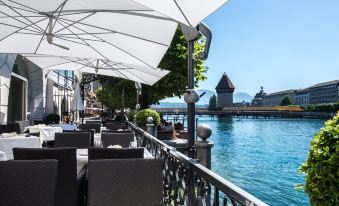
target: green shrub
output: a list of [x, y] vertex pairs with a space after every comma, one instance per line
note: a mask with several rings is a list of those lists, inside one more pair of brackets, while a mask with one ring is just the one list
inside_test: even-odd
[[159, 112], [158, 114], [155, 110], [149, 109], [143, 109], [145, 110], [140, 110], [140, 111], [136, 113], [136, 122], [138, 126], [145, 126], [147, 123], [147, 119], [148, 117], [152, 117], [154, 122], [154, 125], [157, 126], [160, 124], [160, 117]]
[[332, 103], [330, 104], [322, 104], [312, 105], [308, 105], [307, 110], [307, 111], [314, 112], [320, 112], [335, 113], [339, 111], [339, 103]]
[[134, 117], [137, 112], [137, 110], [133, 110], [135, 109], [131, 110], [128, 112], [128, 121], [133, 122], [134, 121]]
[[56, 113], [51, 113], [47, 115], [46, 118], [46, 123], [49, 124], [54, 124], [52, 123], [56, 124], [59, 124], [60, 120], [60, 115]]
[[299, 169], [300, 172], [306, 175], [305, 178], [305, 183], [304, 187], [305, 191], [309, 196], [311, 204], [317, 206], [335, 206], [339, 205], [339, 112], [332, 120], [328, 120], [325, 124], [325, 127], [320, 130], [320, 132], [315, 135], [314, 139], [311, 143], [310, 150], [308, 156], [308, 158], [302, 165]]

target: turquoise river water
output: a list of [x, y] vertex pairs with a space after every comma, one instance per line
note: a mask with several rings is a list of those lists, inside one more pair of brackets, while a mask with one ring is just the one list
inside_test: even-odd
[[308, 197], [303, 193], [294, 189], [295, 184], [303, 183], [303, 176], [298, 173], [297, 169], [307, 157], [310, 142], [314, 135], [324, 125], [324, 120], [306, 119], [262, 119], [219, 117], [198, 117], [198, 123], [208, 123], [213, 128], [213, 134], [210, 140], [214, 142], [214, 146], [212, 150], [212, 170], [253, 195], [270, 205], [283, 206], [281, 205], [296, 206], [302, 206], [309, 205]]

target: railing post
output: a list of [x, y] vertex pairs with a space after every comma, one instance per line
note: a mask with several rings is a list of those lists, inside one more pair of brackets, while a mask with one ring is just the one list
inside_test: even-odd
[[156, 129], [153, 122], [153, 118], [152, 117], [148, 117], [147, 119], [147, 123], [146, 125], [147, 129], [147, 133], [148, 133], [153, 136], [155, 137], [155, 129]]
[[[196, 149], [197, 154], [197, 158], [203, 166], [204, 166], [209, 169], [211, 169], [211, 150], [214, 145], [214, 143], [206, 140], [211, 136], [212, 132], [212, 130], [210, 126], [206, 124], [202, 124], [197, 127], [197, 136], [201, 138], [203, 140], [199, 141], [195, 141], [194, 145]], [[206, 206], [210, 206], [211, 204], [211, 190], [210, 186], [208, 186], [208, 190], [206, 196]]]

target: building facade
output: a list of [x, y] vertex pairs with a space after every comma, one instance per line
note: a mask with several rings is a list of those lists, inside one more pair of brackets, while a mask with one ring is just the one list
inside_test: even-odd
[[224, 73], [216, 87], [217, 97], [217, 108], [230, 107], [234, 106], [233, 105], [233, 93], [235, 89], [234, 85], [226, 74], [227, 73]]
[[266, 98], [267, 93], [264, 92], [263, 86], [261, 86], [261, 88], [259, 92], [257, 93], [256, 94], [253, 99], [251, 104], [253, 105], [251, 106], [262, 106], [262, 101], [265, 96]]
[[295, 104], [301, 106], [305, 106], [309, 105], [309, 88], [305, 88], [307, 89], [302, 89], [297, 91], [296, 93], [295, 100], [296, 100]]
[[[47, 114], [54, 112], [61, 114], [63, 112], [62, 108], [66, 108], [69, 109], [72, 93], [72, 86], [69, 80], [66, 84], [68, 88], [65, 90], [65, 81], [61, 76], [56, 74], [54, 71], [44, 70], [21, 56], [13, 54], [0, 54], [0, 123], [10, 122], [24, 120], [43, 120]], [[66, 97], [67, 91], [70, 96]]]
[[334, 103], [339, 102], [339, 80], [334, 80], [332, 81], [331, 81], [320, 83], [310, 87], [309, 90], [309, 104], [317, 104], [330, 103]]
[[262, 102], [262, 106], [279, 106], [284, 98], [287, 96], [291, 99], [293, 105], [294, 103], [295, 105], [296, 100], [295, 98], [297, 90], [291, 89], [293, 90], [288, 90], [272, 93], [269, 94], [264, 97], [263, 96]]

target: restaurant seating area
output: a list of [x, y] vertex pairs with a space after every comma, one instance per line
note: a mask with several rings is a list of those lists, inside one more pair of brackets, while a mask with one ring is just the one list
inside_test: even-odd
[[[163, 191], [161, 161], [153, 156], [146, 148], [138, 147], [134, 133], [124, 124], [115, 124], [114, 131], [92, 122], [81, 125], [74, 130], [63, 130], [55, 125], [52, 130], [49, 126], [26, 126], [23, 133], [16, 133], [9, 137], [0, 137], [0, 180], [7, 180], [0, 185], [0, 195], [6, 194], [7, 199], [0, 198], [0, 205], [8, 205], [23, 206], [32, 205], [36, 206], [43, 205], [67, 206], [100, 205], [160, 205]], [[48, 134], [46, 137], [39, 137], [39, 133], [30, 133], [30, 131], [38, 128]], [[29, 201], [17, 200], [13, 194], [19, 194], [23, 198], [33, 196]], [[5, 131], [11, 132], [16, 128], [11, 125]], [[21, 184], [15, 184], [14, 178], [22, 180]], [[27, 185], [30, 191], [24, 189], [23, 185]], [[49, 168], [42, 172], [42, 168]], [[12, 176], [8, 171], [13, 171]], [[6, 136], [6, 132], [1, 135]]]

